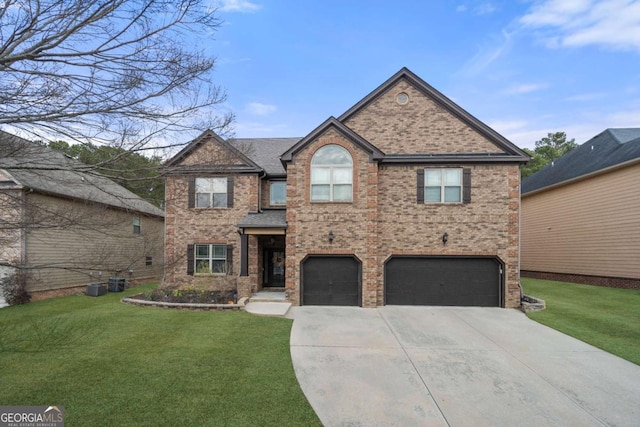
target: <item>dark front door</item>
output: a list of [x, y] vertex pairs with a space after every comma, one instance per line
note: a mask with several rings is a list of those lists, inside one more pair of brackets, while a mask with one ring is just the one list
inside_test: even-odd
[[302, 281], [303, 305], [323, 305], [360, 306], [360, 279], [361, 273], [360, 262], [352, 256], [310, 256], [302, 263]]
[[285, 253], [284, 249], [268, 249], [264, 251], [266, 256], [265, 265], [267, 270], [265, 275], [266, 281], [264, 286], [271, 287], [285, 287]]
[[385, 264], [385, 303], [391, 305], [429, 305], [452, 306], [501, 306], [501, 284], [500, 265], [495, 258], [441, 257], [426, 257], [393, 257]]

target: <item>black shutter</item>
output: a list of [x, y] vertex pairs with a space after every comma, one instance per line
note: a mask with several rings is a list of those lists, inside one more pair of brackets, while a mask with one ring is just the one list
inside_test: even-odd
[[241, 236], [240, 257], [241, 255], [240, 268], [240, 276], [248, 276], [248, 244], [249, 246], [248, 237], [250, 237], [246, 234], [242, 234]]
[[187, 250], [187, 274], [190, 275], [194, 275], [194, 245], [188, 245]]
[[417, 203], [424, 203], [424, 169], [418, 169], [417, 172]]
[[463, 203], [467, 204], [471, 202], [471, 169], [467, 168], [463, 169]]
[[194, 177], [189, 177], [188, 180], [188, 208], [195, 208], [195, 184], [196, 178]]
[[227, 207], [231, 208], [232, 206], [233, 208], [234, 188], [234, 181], [233, 177], [228, 177], [227, 180]]
[[227, 245], [226, 248], [226, 258], [227, 272], [226, 272], [228, 275], [233, 273], [233, 245]]

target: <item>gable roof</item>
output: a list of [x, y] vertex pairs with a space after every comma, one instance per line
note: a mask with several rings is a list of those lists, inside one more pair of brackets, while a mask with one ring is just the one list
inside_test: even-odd
[[359, 135], [332, 116], [284, 153], [281, 157], [281, 161], [284, 163], [292, 161], [293, 155], [294, 155], [301, 150], [310, 142], [323, 133], [332, 128], [340, 133], [368, 153], [371, 160], [380, 160], [384, 157], [384, 153]]
[[636, 160], [640, 160], [640, 128], [620, 128], [618, 129], [607, 129], [563, 156], [551, 164], [523, 180], [521, 189], [522, 195], [534, 192], [604, 170], [609, 168]]
[[421, 92], [461, 121], [472, 128], [487, 139], [500, 148], [514, 161], [526, 162], [530, 159], [528, 155], [515, 145], [491, 128], [476, 118], [440, 92], [431, 86], [407, 68], [405, 66], [374, 90], [340, 116], [338, 118], [339, 121], [344, 123], [401, 80], [404, 79]]
[[134, 211], [155, 216], [164, 217], [164, 212], [125, 188], [104, 176], [94, 172], [93, 167], [82, 163], [59, 152], [0, 130], [0, 169], [4, 170], [12, 178], [15, 183], [38, 192], [82, 200], [87, 200], [122, 209]]
[[166, 161], [163, 169], [164, 173], [184, 173], [211, 172], [211, 164], [193, 165], [180, 165], [181, 161], [183, 160], [204, 144], [211, 141], [218, 144], [227, 150], [241, 161], [241, 163], [231, 164], [222, 164], [216, 165], [215, 172], [227, 173], [231, 172], [236, 173], [242, 173], [261, 172], [262, 168], [258, 165], [246, 155], [231, 144], [218, 136], [213, 130], [207, 130], [189, 143], [180, 151], [170, 159]]
[[280, 156], [302, 139], [300, 138], [237, 138], [226, 141], [243, 153], [263, 169], [266, 174], [270, 176], [285, 176], [286, 172], [280, 160]]

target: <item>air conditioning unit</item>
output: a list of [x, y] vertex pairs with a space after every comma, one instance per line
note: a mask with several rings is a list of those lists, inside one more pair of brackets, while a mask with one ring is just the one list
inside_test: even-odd
[[121, 277], [112, 277], [108, 279], [108, 291], [111, 292], [123, 292], [127, 284], [125, 278]]
[[89, 284], [86, 289], [86, 293], [88, 296], [97, 297], [103, 295], [107, 293], [107, 287], [103, 284]]

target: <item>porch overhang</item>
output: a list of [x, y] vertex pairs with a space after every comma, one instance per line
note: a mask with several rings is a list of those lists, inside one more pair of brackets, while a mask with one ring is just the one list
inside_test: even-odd
[[267, 228], [245, 227], [239, 228], [240, 234], [253, 235], [286, 235], [286, 228]]
[[278, 210], [266, 210], [259, 212], [250, 212], [237, 224], [240, 234], [259, 235], [285, 235], [287, 226], [286, 217], [286, 211], [281, 209]]
[[248, 276], [248, 248], [249, 244], [248, 239], [248, 235], [285, 235], [287, 226], [286, 217], [286, 212], [283, 208], [278, 210], [266, 210], [259, 212], [249, 212], [237, 225], [241, 243], [240, 248], [241, 259], [240, 272], [240, 276]]

